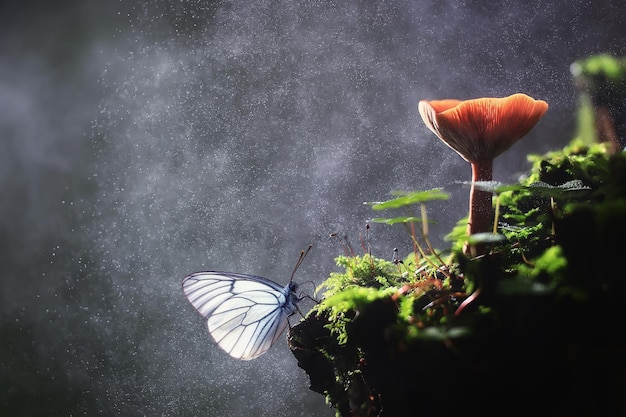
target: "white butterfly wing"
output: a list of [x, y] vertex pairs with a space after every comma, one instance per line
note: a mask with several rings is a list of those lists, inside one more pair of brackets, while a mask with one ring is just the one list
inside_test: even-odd
[[272, 281], [261, 277], [218, 271], [207, 271], [192, 274], [184, 278], [182, 285], [185, 294], [190, 302], [206, 319], [209, 332], [221, 348], [235, 358], [246, 360], [253, 359], [265, 353], [282, 333], [288, 324], [288, 317], [296, 311], [296, 303], [300, 300], [289, 286], [283, 287]]

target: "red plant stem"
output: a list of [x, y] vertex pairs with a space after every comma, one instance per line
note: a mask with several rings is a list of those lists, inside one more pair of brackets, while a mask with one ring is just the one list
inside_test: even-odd
[[[468, 235], [479, 233], [489, 232], [493, 226], [493, 215], [492, 192], [479, 190], [475, 186], [475, 182], [484, 181], [491, 181], [492, 177], [493, 159], [486, 159], [477, 161], [471, 163], [472, 171], [472, 183], [470, 192], [469, 213], [467, 231]], [[476, 255], [482, 254], [485, 245], [477, 245], [476, 249], [477, 251]], [[464, 251], [467, 255], [471, 249], [466, 245]]]

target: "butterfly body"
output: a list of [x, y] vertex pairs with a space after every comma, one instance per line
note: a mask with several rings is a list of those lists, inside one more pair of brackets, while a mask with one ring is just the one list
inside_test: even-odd
[[298, 310], [297, 303], [302, 299], [296, 294], [297, 284], [290, 282], [287, 286], [282, 286], [266, 278], [250, 275], [218, 271], [204, 271], [191, 274], [185, 277], [182, 283], [183, 291], [190, 302], [206, 320], [209, 332], [219, 346], [234, 358], [246, 360], [254, 359], [267, 351], [284, 331], [288, 324], [288, 318]]

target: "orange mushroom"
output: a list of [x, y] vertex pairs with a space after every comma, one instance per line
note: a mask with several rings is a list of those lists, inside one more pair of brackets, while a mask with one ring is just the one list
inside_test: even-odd
[[[482, 98], [463, 101], [450, 99], [446, 100], [420, 101], [418, 106], [419, 112], [426, 126], [445, 143], [472, 165], [472, 176], [467, 235], [488, 232], [492, 226], [493, 216], [492, 193], [475, 188], [475, 182], [492, 180], [493, 159], [509, 148], [531, 130], [548, 109], [548, 104], [544, 101], [534, 99], [524, 94], [519, 93], [503, 98]], [[470, 253], [467, 244], [463, 252]]]

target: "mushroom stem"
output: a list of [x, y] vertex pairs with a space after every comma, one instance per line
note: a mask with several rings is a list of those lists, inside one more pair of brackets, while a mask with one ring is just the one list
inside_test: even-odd
[[[492, 181], [493, 159], [483, 159], [471, 163], [472, 171], [472, 183], [470, 192], [469, 213], [467, 231], [468, 235], [487, 232], [492, 229], [493, 215], [492, 192], [478, 189], [475, 185], [476, 182], [483, 181]], [[478, 245], [475, 249], [476, 255], [482, 254], [484, 250], [484, 245]], [[467, 255], [470, 251], [469, 245], [464, 246], [464, 251]]]

